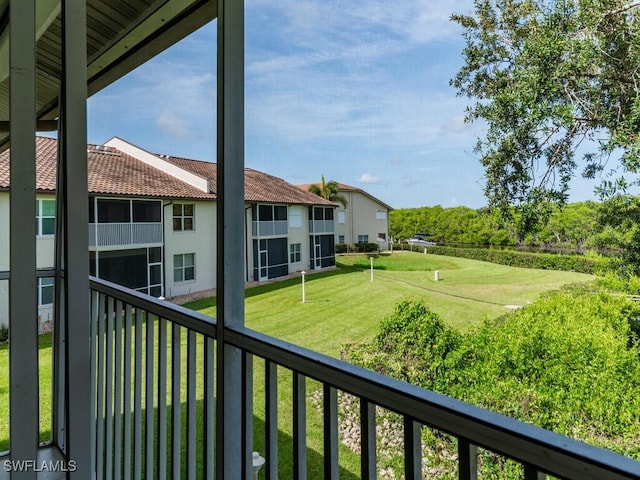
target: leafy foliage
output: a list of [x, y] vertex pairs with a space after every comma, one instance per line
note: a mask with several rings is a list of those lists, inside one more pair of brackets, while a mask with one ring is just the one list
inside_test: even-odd
[[[486, 183], [485, 192], [491, 205], [510, 213], [508, 205], [516, 205], [521, 215], [522, 231], [529, 230], [548, 218], [550, 202], [566, 202], [570, 180], [581, 167], [583, 176], [594, 178], [604, 172], [604, 180], [598, 190], [602, 194], [620, 193], [639, 182], [631, 174], [640, 171], [640, 70], [640, 25], [638, 18], [640, 2], [625, 0], [475, 0], [473, 15], [456, 14], [451, 18], [463, 27], [466, 46], [463, 52], [464, 64], [451, 83], [462, 94], [473, 100], [467, 111], [467, 121], [483, 120], [488, 125], [486, 137], [479, 140], [476, 147], [485, 168]], [[617, 160], [608, 173], [603, 171], [610, 158]]]
[[326, 182], [323, 174], [322, 176], [320, 184], [314, 184], [310, 185], [308, 191], [314, 194], [322, 197], [330, 201], [342, 204], [344, 208], [347, 208], [348, 202], [345, 196], [339, 193], [339, 185], [336, 181], [332, 180]]
[[446, 325], [422, 303], [407, 301], [399, 303], [393, 314], [380, 323], [379, 332], [370, 343], [347, 347], [343, 355], [353, 362], [410, 382], [513, 417], [640, 459], [637, 437], [640, 426], [640, 367], [636, 329], [640, 306], [626, 298], [584, 289], [571, 289], [552, 293], [520, 310], [494, 321], [488, 321], [467, 333], [459, 333]]

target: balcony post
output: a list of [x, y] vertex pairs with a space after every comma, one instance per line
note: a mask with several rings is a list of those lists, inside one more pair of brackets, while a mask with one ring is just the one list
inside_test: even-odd
[[[34, 220], [36, 175], [35, 170], [36, 88], [35, 47], [35, 1], [11, 0], [10, 7], [10, 124], [11, 147], [10, 156], [11, 176], [10, 199], [10, 278], [9, 282], [10, 386], [10, 445], [12, 460], [35, 461], [39, 437], [38, 416], [38, 357], [36, 271], [36, 233]], [[11, 479], [36, 479], [35, 469], [11, 473]]]
[[[246, 433], [252, 430], [244, 421], [242, 383], [243, 375], [241, 350], [225, 344], [225, 330], [229, 327], [242, 327], [244, 322], [244, 213], [244, 0], [218, 0], [217, 87], [217, 160], [218, 164], [217, 203], [217, 320], [217, 388], [218, 396], [216, 400], [216, 477], [228, 480], [250, 479], [252, 456], [252, 437]], [[252, 422], [250, 402], [247, 406], [246, 422]]]
[[59, 273], [56, 281], [61, 318], [58, 318], [58, 328], [63, 330], [65, 341], [62, 362], [64, 370], [64, 384], [57, 384], [59, 396], [64, 391], [65, 431], [66, 435], [64, 449], [67, 460], [74, 462], [75, 468], [70, 474], [71, 479], [88, 479], [94, 477], [91, 425], [95, 421], [91, 400], [90, 309], [88, 236], [88, 186], [86, 146], [87, 142], [87, 124], [86, 101], [87, 97], [86, 46], [86, 0], [62, 0], [62, 76], [60, 97], [58, 179], [57, 194], [59, 220], [58, 225], [62, 227], [57, 239], [61, 244], [57, 251], [58, 255], [56, 268]]

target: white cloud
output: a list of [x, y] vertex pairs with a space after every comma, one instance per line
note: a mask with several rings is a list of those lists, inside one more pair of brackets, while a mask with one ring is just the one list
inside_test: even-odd
[[357, 182], [361, 183], [370, 184], [377, 184], [381, 183], [381, 179], [378, 177], [368, 173], [363, 173], [357, 180]]
[[182, 118], [179, 117], [176, 113], [165, 110], [157, 117], [156, 122], [157, 126], [167, 135], [182, 140], [189, 140], [193, 139], [189, 123]]

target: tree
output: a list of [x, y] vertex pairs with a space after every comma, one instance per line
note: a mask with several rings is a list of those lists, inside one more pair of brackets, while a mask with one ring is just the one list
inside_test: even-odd
[[588, 178], [598, 178], [602, 181], [595, 191], [604, 198], [629, 191], [632, 186], [639, 185], [640, 155], [640, 1], [620, 0], [475, 0], [473, 15], [454, 14], [451, 19], [463, 27], [466, 46], [463, 51], [464, 64], [451, 83], [463, 95], [475, 100], [466, 113], [467, 122], [482, 120], [488, 125], [486, 137], [478, 140], [475, 148], [485, 169], [485, 192], [490, 204], [507, 212], [512, 204], [520, 214], [522, 231], [533, 230], [540, 221], [551, 214], [550, 204], [567, 202], [570, 179], [579, 173]]
[[339, 193], [339, 183], [333, 180], [326, 182], [325, 181], [324, 175], [322, 175], [320, 184], [313, 184], [309, 186], [308, 191], [314, 194], [322, 197], [330, 201], [342, 204], [345, 209], [347, 208], [348, 202], [345, 196]]

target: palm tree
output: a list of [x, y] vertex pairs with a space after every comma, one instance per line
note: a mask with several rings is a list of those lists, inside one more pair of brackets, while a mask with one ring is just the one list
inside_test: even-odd
[[340, 203], [346, 210], [348, 202], [344, 195], [339, 193], [339, 183], [333, 180], [326, 182], [323, 174], [321, 180], [321, 185], [313, 184], [309, 186], [308, 190], [309, 192], [324, 198], [332, 202]]

